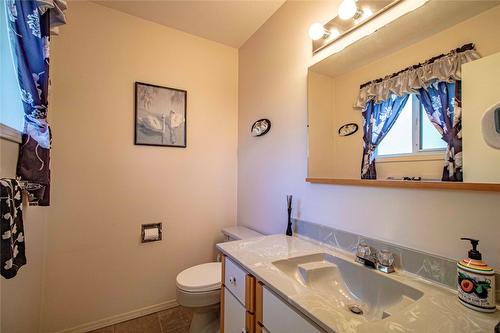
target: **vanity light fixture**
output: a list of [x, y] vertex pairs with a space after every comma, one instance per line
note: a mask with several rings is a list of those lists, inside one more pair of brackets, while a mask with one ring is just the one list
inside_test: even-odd
[[403, 0], [342, 0], [338, 8], [337, 16], [325, 24], [315, 23], [309, 27], [309, 36], [312, 40], [313, 48], [313, 54], [340, 39], [387, 10]]

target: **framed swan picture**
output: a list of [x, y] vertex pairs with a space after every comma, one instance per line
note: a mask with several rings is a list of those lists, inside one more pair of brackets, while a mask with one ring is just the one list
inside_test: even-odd
[[184, 148], [187, 146], [186, 129], [187, 91], [173, 88], [165, 87], [139, 82], [135, 82], [135, 127], [134, 144], [139, 145], [174, 147]]

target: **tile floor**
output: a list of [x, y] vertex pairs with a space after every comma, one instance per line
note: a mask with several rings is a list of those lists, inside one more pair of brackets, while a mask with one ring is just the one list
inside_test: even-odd
[[174, 308], [148, 315], [124, 322], [113, 325], [96, 330], [88, 333], [189, 333], [189, 326], [192, 318], [192, 314], [190, 310], [179, 306]]

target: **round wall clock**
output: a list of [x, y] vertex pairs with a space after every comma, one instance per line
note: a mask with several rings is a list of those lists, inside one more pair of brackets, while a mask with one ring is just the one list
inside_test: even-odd
[[341, 136], [348, 136], [354, 134], [358, 129], [358, 125], [355, 123], [349, 123], [342, 126], [338, 129], [338, 134]]
[[251, 130], [251, 134], [253, 137], [257, 137], [262, 136], [269, 132], [271, 128], [271, 123], [269, 119], [262, 119], [258, 120], [252, 125]]

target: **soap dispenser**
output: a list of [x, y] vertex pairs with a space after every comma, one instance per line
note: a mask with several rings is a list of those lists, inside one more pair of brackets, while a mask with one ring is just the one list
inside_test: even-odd
[[460, 303], [471, 309], [482, 312], [496, 312], [495, 293], [495, 274], [494, 270], [482, 261], [482, 255], [477, 249], [479, 240], [468, 238], [460, 238], [471, 242], [472, 248], [468, 253], [468, 258], [460, 260], [457, 264], [458, 282], [458, 295]]

